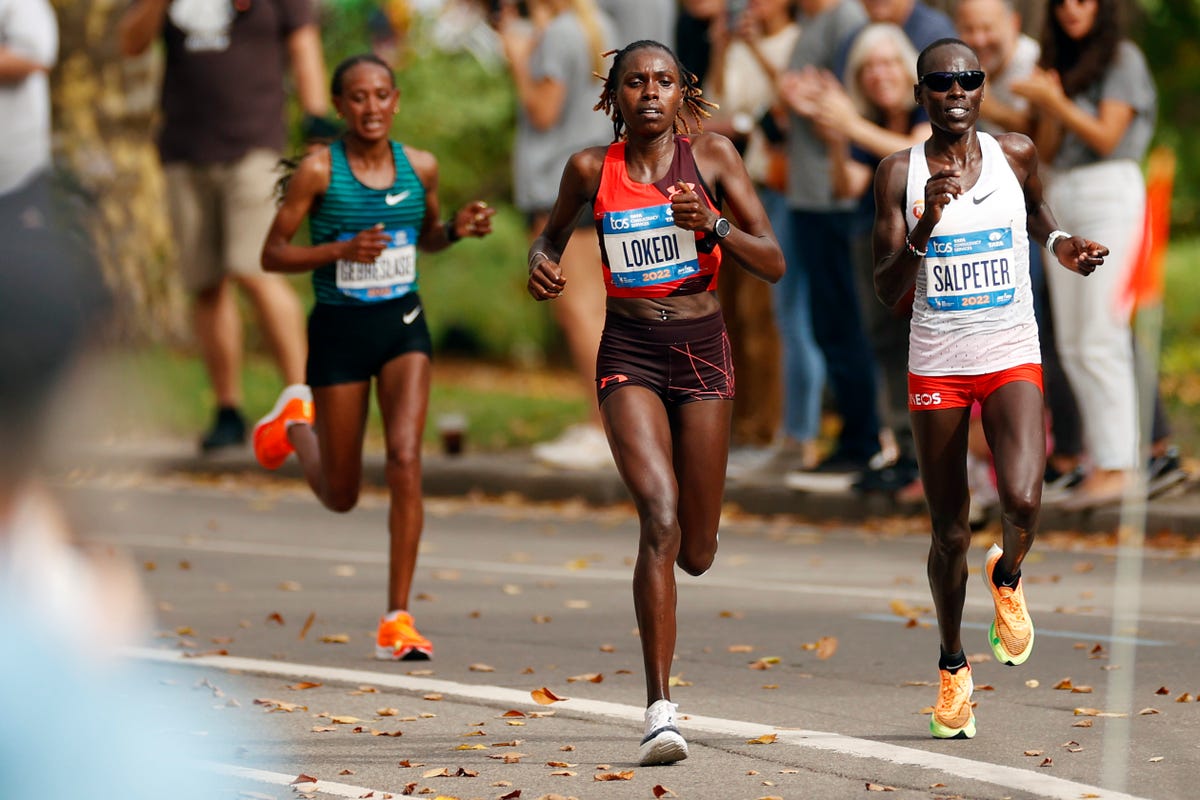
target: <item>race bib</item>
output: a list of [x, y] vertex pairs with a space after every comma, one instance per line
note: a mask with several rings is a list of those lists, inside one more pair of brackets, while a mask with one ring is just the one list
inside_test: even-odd
[[938, 311], [953, 311], [997, 307], [1011, 304], [1015, 294], [1016, 279], [1012, 269], [1014, 262], [1011, 228], [1006, 227], [932, 237], [928, 245], [928, 254], [925, 260], [927, 302], [931, 309]]
[[612, 283], [616, 287], [641, 287], [667, 282], [697, 274], [700, 269], [694, 232], [675, 227], [670, 204], [604, 213], [602, 228], [605, 250], [608, 257]]
[[[374, 262], [369, 263], [340, 260], [336, 262], [336, 284], [338, 292], [361, 301], [372, 302], [392, 299], [408, 293], [413, 289], [416, 281], [416, 248], [417, 232], [413, 227], [387, 231], [392, 237], [391, 243]], [[348, 232], [340, 235], [337, 240], [342, 241], [354, 238], [357, 232]]]

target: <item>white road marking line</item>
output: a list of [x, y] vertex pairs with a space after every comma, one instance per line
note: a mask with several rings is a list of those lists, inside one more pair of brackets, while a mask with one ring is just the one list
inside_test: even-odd
[[[224, 554], [363, 564], [386, 565], [388, 556], [382, 551], [367, 551], [200, 538], [196, 537], [171, 542], [155, 536], [99, 532], [89, 535], [90, 539], [125, 547], [144, 547]], [[750, 591], [766, 591], [857, 599], [870, 598], [890, 601], [896, 599], [915, 602], [930, 602], [929, 594], [888, 589], [884, 590], [854, 586], [831, 586], [763, 581], [748, 581], [711, 575], [690, 583], [688, 589], [710, 587]], [[475, 572], [543, 577], [599, 580], [629, 583], [633, 569], [619, 570], [593, 567], [583, 570], [572, 570], [557, 566], [496, 562], [476, 562], [421, 554], [418, 568], [455, 569]], [[1200, 619], [1170, 615], [1140, 615], [1142, 622], [1200, 626]], [[967, 597], [966, 606], [992, 609], [992, 600]], [[1111, 614], [1106, 611], [1078, 611], [1073, 616], [1109, 619]], [[1056, 613], [1055, 607], [1030, 603], [1030, 609], [1043, 614]], [[1099, 638], [1092, 634], [1079, 634], [1085, 638]]]
[[[1101, 634], [1071, 631], [1045, 629], [1039, 626], [1036, 630], [1036, 636], [1055, 637], [1073, 639], [1085, 639], [1089, 641], [1100, 641], [1130, 643], [1140, 646], [1150, 646], [1154, 647], [1171, 646], [1177, 643], [1160, 640], [1113, 636], [1109, 634]], [[870, 621], [894, 623], [900, 618], [894, 615], [882, 614], [860, 614], [857, 618]], [[963, 621], [960, 626], [965, 629], [990, 630], [990, 623], [976, 623]], [[930, 618], [919, 618], [918, 622], [931, 626], [936, 625], [936, 619]]]
[[[798, 729], [775, 729], [778, 743], [854, 757], [925, 769], [969, 780], [979, 781], [1056, 800], [1077, 800], [1082, 796], [1093, 796], [1102, 800], [1145, 800], [1134, 796], [1031, 771], [881, 742], [845, 736], [836, 733]], [[498, 686], [465, 684], [452, 681], [387, 673], [228, 656], [185, 657], [184, 654], [148, 648], [128, 648], [124, 651], [134, 657], [157, 662], [246, 672], [277, 677], [316, 679], [353, 685], [369, 684], [416, 693], [435, 692], [464, 699], [517, 707], [539, 708], [527, 692]], [[626, 704], [575, 698], [555, 704], [556, 709], [583, 715], [615, 718], [641, 726], [644, 709]], [[757, 738], [768, 726], [762, 724], [714, 717], [689, 715], [682, 725], [683, 731], [702, 731], [710, 734]]]
[[[291, 788], [298, 776], [217, 762], [199, 762], [201, 766], [220, 774], [252, 781]], [[295, 785], [305, 789], [339, 797], [359, 799], [372, 792], [376, 798], [381, 798], [386, 794], [396, 794], [337, 782], [320, 779], [311, 784], [304, 783]]]

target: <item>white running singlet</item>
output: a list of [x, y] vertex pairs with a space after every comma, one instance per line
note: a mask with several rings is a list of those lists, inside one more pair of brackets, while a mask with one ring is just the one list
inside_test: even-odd
[[[909, 346], [909, 370], [918, 375], [976, 375], [1004, 370], [1022, 364], [1041, 363], [1038, 330], [1033, 307], [1024, 193], [998, 142], [989, 134], [977, 132], [982, 152], [981, 174], [973, 187], [949, 202], [931, 235], [925, 257], [917, 274]], [[906, 198], [906, 223], [911, 232], [924, 209], [925, 185], [931, 174], [922, 142], [910, 150]]]

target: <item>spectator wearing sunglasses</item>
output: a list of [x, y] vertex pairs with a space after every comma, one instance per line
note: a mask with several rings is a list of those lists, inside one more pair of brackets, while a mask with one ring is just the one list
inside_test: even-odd
[[1057, 0], [1047, 4], [1039, 69], [1012, 89], [1030, 102], [1036, 116], [1035, 140], [1042, 157], [1054, 168], [1047, 180], [1047, 196], [1054, 207], [1061, 209], [1063, 226], [1086, 236], [1102, 236], [1112, 249], [1111, 266], [1093, 281], [1053, 269], [1047, 275], [1057, 347], [1080, 408], [1085, 446], [1093, 469], [1063, 506], [1081, 508], [1119, 499], [1136, 466], [1138, 457], [1137, 386], [1132, 342], [1130, 301], [1122, 297], [1138, 244], [1144, 208], [1145, 187], [1139, 164], [1153, 135], [1157, 93], [1142, 52], [1123, 35], [1117, 0]]
[[939, 694], [928, 725], [934, 738], [972, 738], [977, 730], [971, 702], [973, 684], [960, 633], [968, 572], [966, 558], [971, 539], [967, 466], [969, 416], [973, 403], [981, 403], [983, 428], [993, 448], [1001, 510], [1003, 545], [993, 545], [984, 559], [983, 576], [996, 611], [987, 639], [998, 663], [1017, 666], [1031, 657], [1035, 633], [1024, 598], [1020, 569], [1036, 535], [1046, 446], [1038, 330], [1033, 310], [1028, 261], [1029, 240], [1044, 242], [1064, 270], [1087, 277], [1101, 265], [1108, 250], [1093, 241], [1063, 232], [1043, 196], [1036, 149], [1027, 136], [1013, 133], [996, 136], [977, 131], [985, 75], [973, 50], [957, 39], [933, 42], [918, 56], [916, 98], [929, 116], [932, 132], [928, 140], [890, 155], [879, 165], [875, 180], [876, 218], [873, 232], [876, 292], [886, 306], [895, 307], [912, 291], [908, 403], [933, 533], [927, 568], [940, 631]]

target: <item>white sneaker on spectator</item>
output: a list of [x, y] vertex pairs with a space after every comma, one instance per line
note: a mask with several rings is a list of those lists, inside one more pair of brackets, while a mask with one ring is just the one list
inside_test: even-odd
[[556, 439], [532, 445], [531, 452], [535, 459], [551, 466], [573, 469], [598, 469], [615, 466], [606, 436], [601, 429], [592, 424], [571, 426]]

